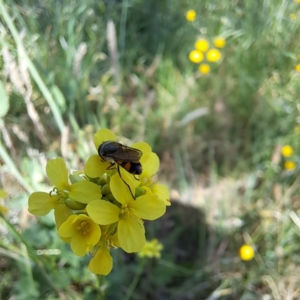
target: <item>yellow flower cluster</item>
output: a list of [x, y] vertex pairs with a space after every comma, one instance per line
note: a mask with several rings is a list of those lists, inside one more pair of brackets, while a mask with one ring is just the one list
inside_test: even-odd
[[[209, 62], [213, 63], [218, 62], [221, 58], [221, 52], [217, 49], [215, 48], [222, 48], [226, 45], [226, 41], [224, 38], [220, 37], [216, 37], [213, 41], [214, 48], [210, 48], [210, 44], [208, 40], [202, 38], [197, 40], [194, 45], [195, 49], [190, 52], [189, 57], [190, 61], [194, 63], [200, 63], [206, 59], [207, 62]], [[203, 63], [198, 68], [201, 74], [208, 74], [210, 71], [210, 65], [207, 63]]]
[[[295, 65], [295, 71], [299, 73], [300, 73], [300, 64], [299, 63]], [[300, 54], [297, 55], [298, 60], [300, 60]]]
[[137, 254], [141, 257], [154, 258], [158, 258], [158, 260], [161, 256], [161, 252], [163, 248], [163, 246], [157, 239], [153, 239], [150, 241], [146, 241], [144, 248]]
[[[159, 159], [148, 144], [144, 142], [133, 144], [132, 147], [142, 152], [140, 160], [143, 169], [141, 174], [134, 176], [121, 167], [117, 167], [120, 161], [105, 162], [99, 155], [93, 155], [88, 158], [84, 168], [84, 172], [74, 172], [69, 175], [64, 160], [60, 157], [47, 162], [46, 172], [54, 188], [50, 193], [40, 192], [35, 192], [29, 196], [29, 212], [38, 216], [47, 215], [53, 208], [55, 217], [57, 229], [62, 240], [70, 245], [73, 252], [80, 257], [90, 253], [92, 257], [89, 263], [89, 270], [96, 274], [108, 275], [111, 271], [113, 266], [113, 260], [109, 250], [118, 247], [129, 253], [142, 251], [146, 244], [145, 231], [143, 220], [155, 220], [163, 215], [170, 204], [170, 195], [167, 187], [157, 182], [156, 175], [159, 168]], [[94, 136], [94, 143], [97, 150], [105, 141], [116, 141], [115, 135], [109, 129], [101, 129]]]
[[[281, 148], [281, 152], [284, 157], [290, 157], [292, 156], [294, 152], [292, 147], [289, 145], [285, 145]], [[290, 159], [284, 162], [284, 168], [288, 171], [293, 171], [296, 167], [296, 163]]]

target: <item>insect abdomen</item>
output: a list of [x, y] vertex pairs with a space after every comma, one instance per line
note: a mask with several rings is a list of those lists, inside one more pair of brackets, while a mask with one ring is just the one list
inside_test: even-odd
[[142, 167], [140, 162], [126, 162], [122, 161], [118, 160], [120, 161], [116, 161], [119, 165], [125, 169], [125, 170], [134, 175], [140, 175], [142, 172]]

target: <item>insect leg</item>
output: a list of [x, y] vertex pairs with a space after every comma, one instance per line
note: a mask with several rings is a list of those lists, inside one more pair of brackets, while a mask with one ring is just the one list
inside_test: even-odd
[[120, 170], [120, 166], [118, 164], [117, 167], [118, 173], [123, 182], [125, 183], [129, 190], [133, 198], [135, 199], [135, 198], [132, 192], [130, 187], [124, 179], [122, 178]]

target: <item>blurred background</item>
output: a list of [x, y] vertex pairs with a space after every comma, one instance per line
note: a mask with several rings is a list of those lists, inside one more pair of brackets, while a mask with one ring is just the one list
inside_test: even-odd
[[[300, 40], [300, 0], [255, 1], [247, 0], [214, 1], [210, 0], [96, 0], [74, 1], [0, 0], [0, 39], [1, 43], [0, 76], [0, 197], [0, 299], [265, 299], [300, 299], [300, 203], [299, 180], [300, 150]], [[52, 213], [39, 219], [27, 212], [28, 195], [34, 191], [50, 191], [52, 187], [44, 172], [47, 160], [60, 156], [65, 159], [70, 170], [81, 170], [89, 155], [94, 154], [93, 134], [102, 127], [110, 128], [122, 143], [129, 145], [138, 141], [147, 141], [160, 158], [159, 180], [170, 188], [172, 204], [161, 219], [147, 223], [147, 239], [156, 238], [163, 246], [160, 258], [143, 259], [114, 249], [114, 270], [106, 277], [95, 276], [87, 269], [88, 257], [76, 257], [58, 235]]]

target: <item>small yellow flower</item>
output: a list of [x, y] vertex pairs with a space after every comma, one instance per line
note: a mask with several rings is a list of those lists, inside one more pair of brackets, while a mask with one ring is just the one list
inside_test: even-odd
[[226, 44], [226, 40], [224, 38], [220, 37], [216, 37], [213, 42], [215, 46], [215, 47], [219, 48], [223, 48]]
[[59, 229], [59, 233], [62, 238], [70, 239], [71, 248], [74, 253], [79, 256], [84, 256], [88, 252], [99, 242], [101, 235], [101, 230], [98, 224], [97, 224], [90, 218], [83, 214], [78, 215], [72, 215], [61, 225]]
[[194, 63], [200, 63], [204, 58], [204, 57], [203, 53], [197, 50], [194, 50], [190, 52], [189, 57], [190, 61], [192, 61]]
[[255, 254], [253, 248], [249, 245], [246, 244], [242, 246], [241, 247], [239, 250], [239, 255], [242, 260], [247, 261], [252, 260]]
[[297, 15], [293, 13], [291, 14], [289, 15], [291, 16], [289, 16], [291, 20], [296, 20], [297, 19]]
[[[106, 225], [117, 223], [118, 238], [120, 246], [123, 250], [129, 253], [141, 251], [145, 244], [145, 230], [142, 219], [151, 220], [155, 220], [164, 214], [166, 210], [166, 206], [165, 203], [149, 190], [144, 187], [147, 192], [134, 200], [128, 188], [117, 173], [111, 177], [110, 183], [111, 191], [113, 195], [118, 203], [118, 205], [102, 200], [93, 201], [88, 204], [86, 209], [89, 215], [97, 224]], [[121, 175], [133, 192], [135, 189], [135, 185], [137, 180], [131, 179], [125, 172]]]
[[210, 71], [210, 66], [207, 64], [201, 64], [199, 67], [199, 69], [200, 73], [204, 74], [208, 74]]
[[206, 57], [208, 61], [213, 62], [218, 62], [216, 61], [220, 60], [221, 56], [221, 54], [219, 50], [215, 49], [211, 49], [206, 53]]
[[298, 72], [300, 72], [300, 64], [298, 64], [295, 66], [295, 70]]
[[194, 10], [188, 10], [186, 14], [186, 17], [187, 21], [192, 22], [194, 22], [196, 18], [196, 11]]
[[284, 168], [289, 171], [293, 171], [296, 167], [296, 163], [292, 161], [286, 161], [284, 164]]
[[288, 157], [292, 155], [293, 153], [293, 148], [289, 145], [284, 145], [281, 150], [281, 152], [283, 156]]
[[83, 209], [87, 203], [94, 200], [101, 199], [102, 194], [100, 188], [95, 184], [84, 179], [73, 184], [69, 184], [68, 177], [68, 173], [65, 162], [62, 158], [58, 158], [48, 161], [46, 168], [46, 172], [51, 182], [54, 186], [53, 191], [49, 193], [41, 192], [35, 192], [31, 194], [28, 200], [28, 211], [34, 215], [41, 216], [48, 214], [54, 208], [55, 214], [56, 224], [58, 228], [71, 214], [71, 209]]
[[198, 39], [195, 43], [195, 48], [198, 50], [202, 52], [206, 52], [209, 48], [209, 42], [205, 39]]
[[300, 3], [300, 0], [296, 0], [297, 3]]
[[146, 241], [144, 248], [137, 254], [141, 257], [145, 257], [152, 258], [154, 257], [159, 259], [161, 256], [161, 250], [163, 249], [163, 245], [156, 239], [152, 239], [151, 241]]

